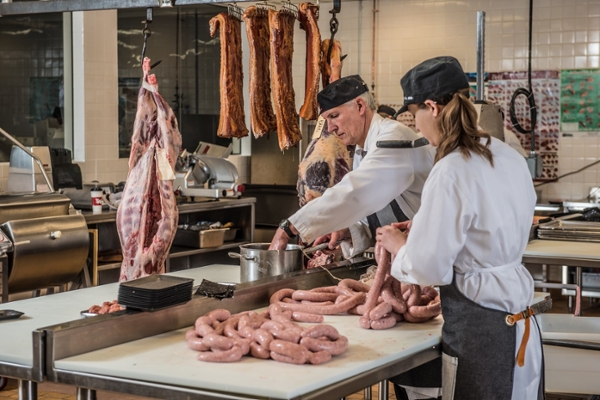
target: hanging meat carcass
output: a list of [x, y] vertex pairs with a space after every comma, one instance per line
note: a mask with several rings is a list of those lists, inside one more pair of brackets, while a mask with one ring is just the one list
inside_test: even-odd
[[221, 12], [209, 21], [211, 38], [216, 36], [216, 30], [220, 30], [220, 115], [217, 136], [225, 138], [240, 138], [248, 135], [248, 130], [245, 124], [245, 116], [243, 102], [243, 79], [241, 33], [241, 22], [226, 12]]
[[281, 150], [285, 150], [296, 145], [301, 139], [298, 117], [295, 107], [295, 93], [293, 87], [292, 67], [293, 43], [295, 16], [287, 10], [276, 11], [269, 9], [268, 13], [269, 17], [271, 55], [271, 83], [275, 108], [279, 145]]
[[310, 143], [303, 159], [299, 165], [299, 178], [297, 184], [299, 203], [301, 207], [313, 199], [321, 196], [328, 188], [333, 186], [339, 182], [350, 170], [350, 153], [348, 149], [338, 137], [332, 133], [328, 133], [324, 131], [319, 138], [313, 139]]
[[322, 84], [324, 88], [341, 77], [342, 65], [342, 52], [341, 43], [334, 39], [331, 49], [330, 59], [328, 63], [327, 56], [328, 56], [330, 39], [326, 39], [322, 41], [321, 50], [321, 66]]
[[306, 31], [307, 48], [306, 53], [305, 99], [298, 115], [307, 120], [316, 120], [319, 114], [318, 111], [317, 94], [319, 90], [319, 83], [321, 63], [321, 38], [317, 22], [317, 18], [319, 6], [309, 3], [301, 3], [299, 6], [298, 20], [300, 21], [300, 28]]
[[150, 59], [146, 58], [143, 61], [143, 83], [139, 93], [129, 164], [129, 170], [122, 198], [117, 213], [116, 221], [123, 254], [123, 259], [119, 281], [126, 281], [149, 275], [164, 273], [165, 263], [177, 229], [178, 211], [173, 190], [174, 167], [181, 148], [182, 140], [175, 115], [170, 107], [158, 92], [158, 87], [155, 75], [150, 75]]
[[249, 6], [243, 14], [250, 49], [249, 70], [250, 121], [253, 135], [257, 138], [277, 130], [277, 124], [271, 100], [270, 69], [270, 46], [269, 41], [270, 37], [268, 15], [266, 9], [261, 8], [254, 6]]

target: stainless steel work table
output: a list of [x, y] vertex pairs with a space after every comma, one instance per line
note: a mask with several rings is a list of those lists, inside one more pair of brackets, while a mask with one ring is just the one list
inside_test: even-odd
[[[537, 239], [529, 242], [524, 253], [522, 261], [525, 263], [540, 264], [564, 265], [576, 268], [575, 283], [581, 289], [582, 279], [582, 268], [596, 268], [600, 269], [600, 243], [584, 242], [566, 241], [544, 240]], [[576, 294], [579, 303], [581, 300], [581, 290]]]
[[196, 351], [188, 349], [185, 338], [187, 328], [55, 361], [54, 365], [61, 382], [97, 389], [110, 390], [153, 397], [173, 399], [333, 399], [345, 396], [438, 357], [442, 322], [441, 316], [422, 324], [400, 323], [394, 328], [381, 331], [366, 330], [359, 327], [358, 316], [351, 315], [325, 316], [325, 323], [333, 325], [342, 334], [349, 338], [349, 346], [347, 352], [322, 365], [293, 365], [247, 357], [238, 362], [222, 364], [196, 361]]
[[[325, 323], [333, 325], [342, 334], [349, 338], [349, 346], [347, 352], [322, 365], [293, 365], [247, 357], [239, 362], [222, 364], [197, 361], [195, 351], [188, 349], [185, 339], [185, 333], [188, 327], [70, 357], [55, 359], [53, 366], [49, 366], [51, 380], [94, 390], [107, 390], [151, 397], [174, 399], [244, 399], [317, 399], [330, 400], [346, 396], [432, 360], [440, 356], [441, 330], [443, 320], [441, 316], [422, 324], [400, 323], [391, 329], [380, 331], [366, 330], [359, 327], [358, 316], [352, 315], [325, 316]], [[533, 303], [543, 300], [546, 293], [535, 293]]]
[[[185, 332], [194, 322], [197, 317], [214, 308], [226, 308], [233, 312], [257, 309], [267, 306], [271, 294], [282, 288], [306, 289], [336, 284], [328, 272], [320, 269], [311, 269], [239, 285], [232, 299], [218, 300], [196, 296], [188, 303], [162, 310], [151, 312], [95, 317], [40, 329], [45, 333], [46, 353], [46, 380], [77, 386], [80, 397], [93, 398], [97, 389], [159, 398], [178, 399], [331, 399], [340, 398], [434, 359], [440, 356], [439, 345], [441, 338], [441, 317], [424, 324], [412, 324], [402, 323], [388, 331], [368, 331], [359, 328], [357, 315], [325, 316], [326, 322], [336, 326], [342, 334], [348, 336], [350, 344], [347, 352], [320, 366], [297, 366], [245, 357], [240, 363], [216, 364], [197, 361], [195, 352], [187, 348]], [[338, 277], [357, 279], [373, 261], [366, 259], [339, 262], [337, 267], [329, 270]]]
[[[0, 309], [14, 309], [25, 313], [18, 319], [0, 321], [0, 375], [21, 380], [19, 388], [21, 398], [35, 398], [37, 393], [36, 382], [44, 381], [44, 336], [43, 331], [37, 331], [38, 328], [82, 319], [80, 312], [95, 304], [100, 304], [105, 301], [110, 301], [117, 298], [118, 290], [118, 283], [83, 289], [46, 296], [0, 304]], [[198, 285], [203, 278], [214, 281], [239, 282], [239, 266], [229, 265], [214, 265], [205, 267], [176, 272], [169, 275], [193, 278]]]

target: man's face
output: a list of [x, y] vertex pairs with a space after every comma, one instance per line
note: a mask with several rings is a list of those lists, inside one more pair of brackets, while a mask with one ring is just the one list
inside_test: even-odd
[[325, 112], [321, 115], [327, 120], [328, 132], [336, 134], [346, 146], [351, 145], [357, 145], [364, 146], [364, 142], [366, 138], [366, 119], [365, 115], [366, 109], [364, 101], [360, 97]]

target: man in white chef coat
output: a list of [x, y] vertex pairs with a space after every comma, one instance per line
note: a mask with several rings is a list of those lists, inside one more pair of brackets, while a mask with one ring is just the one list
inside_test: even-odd
[[342, 242], [342, 248], [347, 258], [360, 253], [374, 244], [375, 231], [378, 227], [413, 218], [420, 205], [422, 188], [433, 165], [434, 149], [430, 146], [397, 150], [378, 148], [375, 142], [383, 140], [414, 140], [420, 138], [415, 132], [394, 120], [381, 117], [376, 111], [375, 103], [364, 81], [357, 74], [339, 79], [326, 87], [317, 95], [322, 117], [326, 119], [329, 132], [335, 133], [345, 145], [356, 145], [353, 168], [338, 184], [326, 190], [322, 196], [311, 201], [290, 217], [282, 221], [273, 238], [270, 249], [284, 249], [291, 238], [299, 235], [304, 243], [311, 243], [321, 236], [330, 234], [330, 248], [339, 239], [351, 237], [352, 243]]

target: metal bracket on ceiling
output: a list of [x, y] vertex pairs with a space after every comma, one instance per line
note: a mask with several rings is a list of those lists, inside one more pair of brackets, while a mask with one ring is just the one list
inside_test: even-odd
[[163, 8], [164, 7], [172, 7], [174, 4], [174, 0], [158, 0], [158, 3], [159, 7]]

